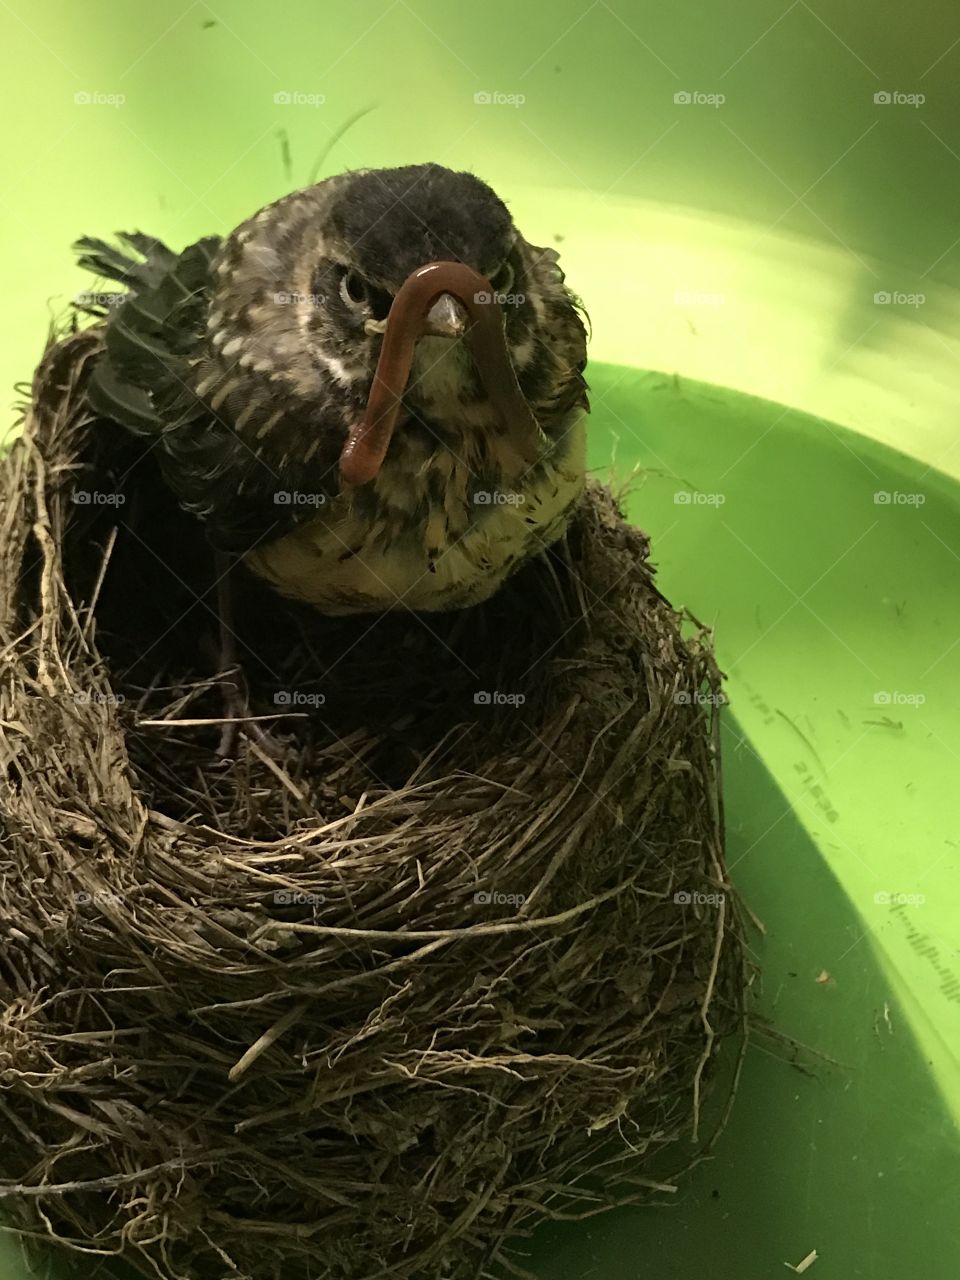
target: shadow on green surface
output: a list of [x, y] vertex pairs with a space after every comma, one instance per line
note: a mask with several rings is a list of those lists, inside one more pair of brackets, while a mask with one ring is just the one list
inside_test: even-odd
[[858, 944], [829, 983], [817, 983], [826, 956], [836, 956], [838, 940], [857, 941], [863, 925], [762, 763], [729, 716], [724, 734], [729, 856], [739, 888], [767, 929], [758, 957], [763, 969], [762, 1009], [777, 1030], [842, 1065], [811, 1062], [812, 1075], [791, 1066], [765, 1036], [757, 1036], [748, 1054], [732, 1119], [713, 1160], [697, 1169], [672, 1206], [625, 1210], [585, 1223], [546, 1227], [536, 1236], [527, 1265], [542, 1280], [757, 1280], [785, 1275], [784, 1263], [796, 1264], [817, 1249], [811, 1280], [891, 1280], [896, 1277], [953, 1280], [960, 1246], [954, 1191], [960, 1183], [960, 1158], [949, 1115], [867, 940]]

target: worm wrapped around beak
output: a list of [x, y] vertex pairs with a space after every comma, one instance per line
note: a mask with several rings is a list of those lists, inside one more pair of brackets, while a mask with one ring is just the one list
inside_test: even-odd
[[348, 485], [362, 485], [377, 478], [393, 434], [410, 373], [417, 339], [423, 335], [465, 336], [485, 390], [505, 429], [522, 441], [528, 461], [536, 461], [540, 428], [522, 393], [505, 342], [505, 317], [488, 279], [465, 264], [449, 261], [427, 263], [410, 274], [395, 296], [387, 317], [383, 343], [363, 420], [351, 428], [340, 456], [341, 479]]

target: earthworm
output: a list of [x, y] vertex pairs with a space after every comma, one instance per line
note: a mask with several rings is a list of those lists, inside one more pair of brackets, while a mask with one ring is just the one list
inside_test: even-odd
[[463, 305], [469, 317], [466, 335], [482, 384], [504, 427], [525, 441], [528, 460], [535, 461], [539, 426], [523, 395], [506, 346], [504, 313], [487, 278], [461, 262], [440, 261], [429, 263], [411, 272], [395, 296], [387, 317], [383, 343], [363, 419], [351, 429], [340, 456], [341, 478], [350, 485], [362, 485], [377, 477], [392, 438], [413, 361], [415, 342], [423, 334], [428, 310], [442, 294], [449, 293]]

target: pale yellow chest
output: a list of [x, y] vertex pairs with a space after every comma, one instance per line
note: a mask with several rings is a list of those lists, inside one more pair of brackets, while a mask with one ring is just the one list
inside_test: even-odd
[[425, 504], [416, 474], [385, 474], [376, 482], [385, 486], [384, 497], [395, 511], [409, 505], [409, 521], [398, 536], [396, 524], [364, 517], [349, 497], [342, 497], [284, 537], [260, 547], [245, 558], [249, 567], [283, 594], [310, 603], [329, 615], [397, 609], [432, 611], [461, 608], [489, 597], [518, 565], [545, 548], [561, 534], [584, 485], [584, 421], [580, 414], [571, 423], [561, 460], [529, 471], [518, 470], [512, 487], [477, 491], [469, 484], [470, 468], [451, 454], [430, 458], [430, 466], [444, 465], [441, 503]]

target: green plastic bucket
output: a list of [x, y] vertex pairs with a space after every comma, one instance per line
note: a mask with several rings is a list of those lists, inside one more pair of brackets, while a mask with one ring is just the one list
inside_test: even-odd
[[[668, 1205], [547, 1227], [531, 1242], [528, 1268], [544, 1280], [668, 1280], [700, 1276], [760, 1280], [805, 1261], [813, 1280], [948, 1280], [958, 1274], [960, 992], [957, 785], [960, 768], [960, 365], [960, 197], [956, 17], [946, 6], [774, 5], [752, 0], [721, 8], [610, 0], [451, 5], [432, 0], [207, 4], [13, 3], [2, 8], [5, 107], [0, 374], [6, 387], [31, 375], [50, 320], [86, 282], [70, 261], [75, 236], [139, 227], [178, 245], [233, 225], [289, 188], [337, 169], [431, 160], [476, 171], [504, 194], [527, 238], [556, 248], [593, 318], [591, 463], [599, 474], [631, 479], [628, 513], [651, 534], [664, 592], [713, 626], [730, 697], [724, 758], [730, 866], [760, 921], [761, 1009], [777, 1031], [817, 1052], [799, 1072], [768, 1037], [750, 1050], [731, 1124], [717, 1150]], [[0, 1275], [25, 1276], [15, 1241], [0, 1238]]]

